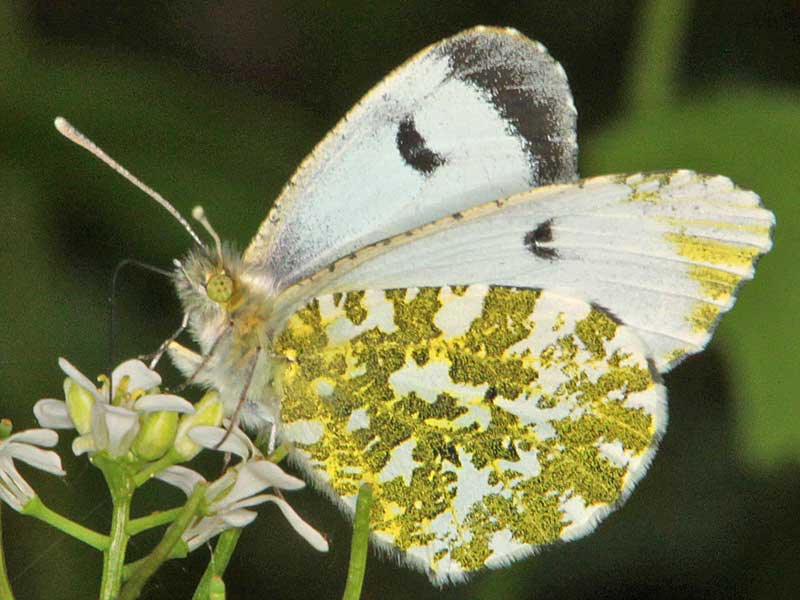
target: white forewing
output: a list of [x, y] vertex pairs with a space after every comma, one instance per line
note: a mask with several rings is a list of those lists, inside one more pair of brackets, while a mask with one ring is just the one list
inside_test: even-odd
[[574, 184], [548, 186], [471, 209], [366, 249], [284, 293], [280, 305], [288, 307], [305, 295], [365, 289], [487, 284], [556, 290], [599, 304], [636, 331], [649, 344], [659, 370], [664, 371], [706, 345], [719, 316], [732, 307], [739, 284], [752, 277], [756, 259], [771, 247], [770, 231], [775, 219], [754, 193], [737, 188], [727, 178], [702, 176], [686, 170], [668, 174], [599, 177]]
[[371, 90], [305, 160], [282, 193], [244, 256], [246, 263], [260, 265], [280, 290], [363, 246], [495, 198], [508, 196], [544, 184], [576, 179], [575, 111], [564, 70], [542, 47], [513, 30], [481, 27], [469, 30], [426, 48]]

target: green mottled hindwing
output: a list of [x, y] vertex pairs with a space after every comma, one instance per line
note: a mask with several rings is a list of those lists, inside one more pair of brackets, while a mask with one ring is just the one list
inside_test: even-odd
[[375, 540], [403, 552], [404, 560], [426, 571], [436, 581], [454, 580], [485, 566], [500, 566], [548, 544], [585, 535], [628, 494], [646, 469], [666, 424], [665, 393], [649, 365], [647, 348], [631, 329], [619, 324], [606, 311], [578, 299], [540, 290], [473, 285], [348, 292], [319, 296], [292, 315], [274, 343], [274, 351], [283, 358], [275, 380], [281, 394], [282, 435], [294, 444], [297, 458], [313, 479], [352, 511], [359, 486], [366, 481], [373, 486], [375, 500], [370, 521]]

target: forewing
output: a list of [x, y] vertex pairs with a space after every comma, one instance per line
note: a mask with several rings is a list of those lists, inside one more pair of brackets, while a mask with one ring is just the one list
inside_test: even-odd
[[273, 348], [284, 359], [275, 377], [282, 396], [282, 435], [294, 444], [301, 467], [350, 514], [361, 483], [373, 486], [374, 504], [369, 524], [376, 542], [400, 550], [402, 559], [427, 573], [436, 582], [459, 579], [480, 568], [500, 566], [556, 541], [573, 539], [587, 533], [628, 495], [647, 467], [666, 424], [665, 391], [650, 368], [646, 346], [632, 329], [619, 324], [606, 312], [583, 301], [543, 290], [477, 286], [359, 291], [318, 297], [292, 316]]
[[356, 289], [481, 284], [557, 289], [598, 304], [638, 333], [650, 345], [657, 368], [662, 372], [706, 345], [720, 316], [732, 307], [740, 284], [753, 277], [756, 260], [770, 249], [774, 215], [762, 207], [758, 195], [734, 186], [728, 178], [679, 172], [591, 178], [574, 184], [549, 186], [483, 205], [378, 244], [336, 264], [285, 294], [278, 306], [289, 306], [304, 294], [338, 292]]
[[305, 160], [285, 188], [245, 254], [245, 261], [263, 266], [279, 290], [365, 245], [469, 207], [543, 184], [576, 179], [576, 115], [564, 70], [541, 46], [513, 30], [478, 27], [429, 46], [383, 80], [359, 102]]

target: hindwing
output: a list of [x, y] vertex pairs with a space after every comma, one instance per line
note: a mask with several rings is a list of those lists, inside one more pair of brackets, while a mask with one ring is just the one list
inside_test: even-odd
[[665, 393], [649, 363], [647, 349], [633, 330], [615, 321], [608, 313], [583, 301], [542, 290], [478, 285], [360, 291], [319, 296], [291, 316], [273, 348], [283, 359], [276, 377], [281, 398], [282, 435], [296, 447], [295, 457], [312, 478], [351, 514], [360, 484], [371, 483], [375, 500], [369, 524], [375, 541], [400, 550], [405, 561], [427, 572], [434, 581], [456, 580], [479, 568], [499, 566], [557, 540], [575, 538], [590, 532], [600, 519], [624, 499], [645, 471], [666, 423]]

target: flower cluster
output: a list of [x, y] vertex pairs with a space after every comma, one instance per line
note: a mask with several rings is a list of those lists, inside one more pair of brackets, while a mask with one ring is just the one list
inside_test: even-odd
[[[183, 424], [195, 422], [197, 410], [190, 402], [176, 395], [158, 393], [158, 387], [161, 383], [161, 377], [138, 360], [128, 360], [114, 369], [110, 381], [103, 376], [100, 389], [66, 359], [60, 358], [59, 365], [67, 376], [64, 385], [65, 401], [44, 398], [34, 405], [34, 413], [41, 426], [57, 429], [76, 429], [80, 435], [73, 441], [72, 448], [75, 455], [104, 452], [113, 459], [144, 460], [157, 460], [174, 446], [179, 428], [179, 415], [184, 415]], [[205, 410], [202, 424], [218, 425], [223, 419], [221, 402], [206, 402], [214, 406], [214, 410]]]
[[[72, 450], [77, 455], [86, 454], [103, 469], [123, 464], [127, 472], [138, 473], [131, 479], [137, 487], [154, 477], [179, 488], [189, 496], [200, 483], [206, 487], [200, 509], [181, 536], [190, 552], [227, 529], [244, 527], [257, 518], [251, 507], [268, 502], [276, 505], [293, 528], [317, 550], [328, 551], [327, 541], [295, 512], [282, 496], [280, 490], [292, 491], [304, 487], [304, 482], [286, 473], [262, 454], [239, 428], [224, 419], [224, 407], [216, 392], [210, 392], [194, 405], [180, 396], [160, 392], [161, 377], [139, 360], [127, 360], [114, 369], [110, 377], [100, 376], [99, 387], [63, 357], [58, 364], [66, 375], [63, 400], [48, 398], [37, 401], [33, 412], [42, 428], [17, 433], [0, 441], [0, 499], [20, 512], [37, 495], [16, 469], [14, 459], [57, 475], [65, 475], [58, 454], [48, 449], [59, 441], [55, 429], [75, 429], [78, 434], [73, 441]], [[227, 468], [219, 478], [209, 483], [201, 474], [181, 464], [193, 459], [203, 448], [216, 450], [238, 457], [237, 463]]]

